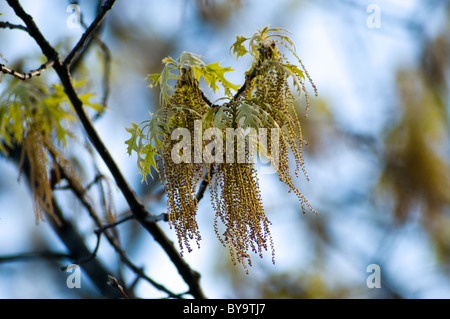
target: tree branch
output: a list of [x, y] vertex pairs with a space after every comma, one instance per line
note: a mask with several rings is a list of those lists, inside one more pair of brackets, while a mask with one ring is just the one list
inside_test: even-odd
[[94, 232], [97, 234], [101, 233], [107, 230], [107, 229], [115, 227], [122, 223], [126, 222], [126, 221], [134, 219], [134, 215], [132, 214], [131, 214], [119, 219], [119, 220], [109, 224], [101, 226], [101, 227], [96, 229]]
[[110, 275], [108, 277], [109, 279], [108, 284], [112, 286], [113, 288], [117, 289], [120, 293], [125, 299], [129, 299], [128, 295], [125, 292], [122, 286], [121, 286], [116, 278]]
[[23, 31], [28, 32], [28, 30], [25, 26], [21, 25], [12, 24], [8, 22], [0, 21], [0, 28], [8, 28], [12, 30], [13, 29], [18, 29]]
[[12, 75], [17, 78], [22, 80], [26, 80], [36, 76], [40, 76], [44, 71], [52, 67], [55, 62], [54, 60], [50, 60], [44, 64], [41, 65], [38, 69], [30, 71], [31, 72], [25, 73], [21, 73], [14, 70], [8, 68], [4, 65], [0, 63], [0, 71], [5, 74], [9, 74]]
[[[95, 230], [95, 233], [99, 233], [103, 232], [108, 229], [111, 228], [118, 226], [120, 224], [125, 222], [129, 220], [135, 219], [135, 217], [132, 213], [114, 222], [103, 226]], [[147, 221], [149, 222], [168, 221], [168, 214], [166, 213], [162, 213], [158, 215], [151, 215], [147, 217]]]
[[54, 68], [58, 75], [64, 88], [66, 94], [75, 110], [75, 111], [91, 142], [107, 166], [116, 182], [136, 219], [153, 237], [163, 249], [177, 269], [179, 273], [190, 288], [189, 293], [196, 298], [205, 298], [200, 286], [199, 281], [200, 275], [196, 271], [192, 270], [186, 262], [180, 255], [174, 245], [156, 223], [147, 220], [147, 217], [151, 215], [139, 200], [134, 192], [128, 184], [114, 160], [98, 134], [84, 109], [83, 104], [78, 95], [74, 87], [69, 70], [69, 65], [72, 59], [83, 46], [88, 37], [95, 29], [101, 21], [108, 10], [115, 3], [112, 0], [106, 1], [95, 20], [83, 35], [79, 42], [66, 59], [64, 64], [61, 62], [56, 51], [48, 42], [44, 37], [30, 15], [25, 12], [18, 0], [7, 0], [8, 4], [12, 7], [18, 17], [22, 19], [27, 27], [31, 36], [32, 36], [40, 47], [45, 56], [49, 59], [55, 59]]
[[103, 20], [107, 13], [111, 9], [115, 2], [115, 0], [106, 0], [99, 12], [94, 20], [81, 37], [79, 41], [65, 59], [63, 63], [65, 65], [70, 66], [74, 59], [84, 47], [95, 31], [99, 26]]
[[204, 177], [201, 182], [198, 190], [196, 194], [196, 197], [197, 203], [202, 199], [206, 190], [208, 185], [209, 185], [209, 181]]

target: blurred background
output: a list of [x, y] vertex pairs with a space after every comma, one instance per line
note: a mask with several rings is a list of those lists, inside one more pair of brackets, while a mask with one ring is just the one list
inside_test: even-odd
[[[301, 176], [293, 181], [320, 214], [302, 214], [299, 201], [274, 175], [260, 175], [260, 187], [275, 246], [275, 266], [269, 252], [261, 259], [255, 254], [249, 276], [231, 262], [227, 251], [213, 233], [214, 214], [207, 191], [199, 205], [198, 218], [202, 238], [201, 248], [185, 254], [186, 261], [202, 275], [200, 284], [209, 298], [450, 298], [450, 129], [449, 125], [450, 43], [450, 0], [389, 0], [327, 1], [295, 0], [265, 1], [247, 0], [217, 0], [117, 1], [105, 20], [100, 37], [109, 50], [110, 60], [104, 58], [108, 53], [98, 45], [90, 47], [74, 77], [85, 80], [99, 101], [105, 98], [108, 109], [94, 124], [124, 174], [153, 214], [165, 213], [166, 197], [157, 195], [161, 187], [158, 181], [142, 184], [136, 168], [136, 159], [127, 155], [124, 142], [129, 136], [125, 128], [149, 118], [149, 112], [158, 109], [159, 89], [149, 89], [145, 76], [162, 70], [161, 59], [167, 56], [177, 57], [183, 50], [202, 55], [207, 63], [219, 62], [236, 70], [226, 75], [232, 83], [241, 84], [251, 61], [243, 57], [237, 61], [229, 52], [238, 34], [247, 37], [267, 25], [288, 29], [297, 47], [297, 52], [318, 89], [319, 96], [315, 98], [310, 85], [311, 106], [308, 117], [302, 119], [304, 136], [309, 144], [303, 149], [310, 182]], [[82, 298], [101, 297], [86, 276], [82, 275], [82, 289], [69, 289], [66, 285], [67, 273], [60, 270], [69, 260], [53, 260], [20, 255], [37, 251], [65, 252], [65, 248], [47, 222], [35, 224], [31, 193], [24, 183], [19, 182], [17, 165], [0, 156], [0, 298]], [[176, 293], [186, 291], [186, 286], [163, 251], [137, 223], [130, 221], [117, 227], [124, 248], [132, 260], [151, 277]], [[63, 56], [76, 44], [84, 29], [73, 24], [71, 1], [55, 0], [40, 1], [22, 0], [22, 4], [52, 45], [56, 46]], [[43, 63], [39, 48], [24, 31], [0, 29], [1, 63], [26, 71]], [[69, 219], [74, 221], [93, 249], [97, 243], [91, 219], [75, 199], [63, 197]], [[112, 272], [121, 271], [128, 282], [132, 282], [136, 276], [121, 265], [118, 257], [106, 241], [101, 241], [98, 257]], [[86, 184], [94, 177], [83, 161], [83, 151], [70, 147], [65, 151], [79, 162], [78, 167]], [[83, 23], [89, 25], [94, 18], [98, 5], [97, 1], [79, 0]], [[166, 296], [142, 280], [136, 283], [136, 295], [143, 298], [156, 298]], [[380, 266], [382, 288], [368, 288], [367, 281], [372, 263]], [[0, 1], [0, 21], [22, 23], [4, 1]], [[119, 217], [127, 213], [124, 200], [111, 182], [115, 209]], [[41, 77], [50, 84], [57, 81], [53, 71], [48, 71]], [[160, 222], [167, 235], [177, 242], [174, 230]], [[105, 92], [105, 64], [109, 70], [109, 92]], [[3, 75], [0, 94], [6, 89], [10, 76]], [[305, 113], [305, 98], [300, 98], [298, 104], [300, 115]], [[212, 101], [221, 96], [205, 91]], [[98, 160], [102, 173], [109, 174], [105, 166]]]

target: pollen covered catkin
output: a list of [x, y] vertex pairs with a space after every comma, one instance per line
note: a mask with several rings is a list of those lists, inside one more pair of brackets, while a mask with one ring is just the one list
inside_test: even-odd
[[[182, 73], [180, 78], [177, 82], [175, 90], [168, 102], [164, 107], [164, 115], [168, 124], [166, 128], [163, 142], [165, 146], [161, 149], [160, 164], [161, 168], [160, 179], [165, 189], [168, 199], [168, 208], [169, 224], [174, 227], [178, 238], [180, 248], [182, 253], [184, 246], [189, 252], [191, 251], [190, 240], [195, 240], [198, 246], [201, 238], [196, 220], [197, 206], [197, 201], [195, 195], [197, 185], [203, 175], [202, 172], [203, 167], [202, 163], [195, 163], [193, 159], [195, 150], [194, 131], [194, 120], [201, 120], [203, 115], [207, 110], [207, 106], [203, 100], [199, 89], [197, 80], [194, 78], [190, 69], [182, 69]], [[176, 128], [185, 128], [189, 133], [189, 138], [188, 145], [190, 149], [188, 153], [192, 155], [187, 157], [185, 162], [175, 163], [172, 150], [179, 141], [173, 140], [171, 134]]]

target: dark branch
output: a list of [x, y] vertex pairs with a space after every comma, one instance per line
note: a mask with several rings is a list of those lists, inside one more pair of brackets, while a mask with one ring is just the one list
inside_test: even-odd
[[216, 171], [214, 167], [211, 167], [209, 171], [209, 174], [207, 173], [204, 175], [199, 187], [198, 192], [197, 190], [196, 197], [197, 203], [202, 199], [206, 190], [208, 185], [209, 185], [210, 181], [215, 173], [216, 173]]
[[94, 20], [81, 37], [79, 41], [65, 59], [63, 64], [70, 67], [70, 66], [74, 59], [80, 52], [86, 44], [103, 20], [107, 13], [111, 9], [115, 2], [115, 0], [106, 0], [99, 12]]
[[[95, 230], [95, 233], [101, 233], [110, 228], [116, 227], [116, 226], [129, 220], [135, 219], [135, 216], [132, 214], [130, 214], [117, 221], [103, 226]], [[168, 214], [166, 213], [162, 213], [158, 215], [150, 215], [145, 219], [149, 222], [153, 222], [153, 223], [161, 221], [168, 221]]]
[[21, 261], [19, 260], [38, 259], [56, 260], [65, 259], [72, 259], [72, 255], [68, 254], [54, 252], [48, 251], [44, 251], [40, 252], [24, 253], [5, 256], [0, 256], [0, 263], [10, 262]]
[[40, 47], [45, 56], [49, 59], [55, 59], [54, 69], [57, 73], [61, 81], [67, 95], [75, 111], [91, 142], [107, 166], [129, 206], [131, 211], [135, 216], [137, 221], [148, 231], [163, 249], [176, 267], [179, 273], [190, 288], [190, 294], [196, 298], [205, 298], [200, 286], [199, 281], [200, 275], [195, 271], [191, 269], [187, 263], [180, 255], [173, 243], [159, 227], [155, 222], [146, 220], [151, 215], [145, 208], [143, 204], [139, 201], [135, 193], [128, 184], [114, 160], [95, 129], [90, 119], [84, 109], [83, 104], [77, 93], [73, 84], [69, 70], [69, 65], [72, 59], [83, 46], [88, 37], [95, 29], [101, 21], [108, 10], [113, 5], [114, 1], [106, 1], [105, 4], [97, 17], [82, 37], [64, 63], [54, 58], [59, 55], [44, 37], [35, 23], [31, 16], [24, 11], [18, 0], [7, 0], [8, 4], [12, 7], [18, 17], [22, 19], [27, 27], [31, 36], [32, 36]]
[[40, 76], [44, 71], [52, 67], [55, 62], [54, 60], [50, 60], [44, 64], [41, 65], [38, 69], [30, 71], [31, 72], [25, 73], [21, 73], [14, 70], [8, 68], [4, 65], [0, 63], [0, 71], [5, 74], [9, 74], [14, 76], [19, 79], [24, 80], [26, 80], [36, 76]]
[[12, 30], [12, 29], [16, 29], [21, 30], [27, 32], [28, 32], [28, 30], [25, 26], [21, 25], [12, 24], [8, 22], [6, 22], [0, 21], [0, 28], [8, 28]]
[[202, 97], [202, 98], [207, 105], [212, 108], [218, 107], [218, 105], [213, 104], [206, 96], [203, 91], [200, 90]]
[[201, 182], [198, 190], [196, 194], [196, 199], [198, 203], [203, 197], [208, 185], [209, 185], [209, 181], [208, 180], [204, 178]]

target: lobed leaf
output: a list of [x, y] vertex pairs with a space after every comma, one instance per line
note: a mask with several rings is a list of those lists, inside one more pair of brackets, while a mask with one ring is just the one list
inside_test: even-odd
[[[147, 174], [149, 174], [152, 178], [153, 179], [154, 178], [151, 171], [152, 166], [156, 171], [157, 169], [157, 164], [155, 158], [158, 154], [158, 150], [150, 144], [146, 144], [141, 150], [138, 155], [137, 158], [137, 163], [139, 171], [142, 175], [142, 182], [146, 182], [147, 178]], [[144, 158], [141, 157], [141, 155], [144, 155]]]
[[243, 128], [249, 128], [247, 127], [258, 129], [262, 127], [262, 123], [259, 117], [259, 111], [254, 107], [256, 106], [246, 103], [242, 103], [239, 108], [237, 113], [236, 120], [239, 124], [242, 120], [242, 124]]

